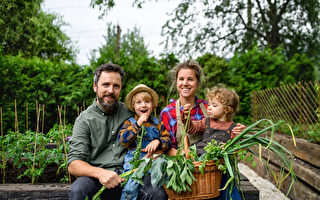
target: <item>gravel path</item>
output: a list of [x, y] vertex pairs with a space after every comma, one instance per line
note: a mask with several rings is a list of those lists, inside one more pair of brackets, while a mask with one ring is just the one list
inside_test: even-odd
[[258, 175], [249, 167], [241, 163], [240, 162], [238, 166], [240, 171], [240, 172], [249, 179], [249, 180], [260, 192], [260, 200], [290, 200], [290, 198], [286, 197], [285, 194], [280, 191], [269, 181], [263, 178]]

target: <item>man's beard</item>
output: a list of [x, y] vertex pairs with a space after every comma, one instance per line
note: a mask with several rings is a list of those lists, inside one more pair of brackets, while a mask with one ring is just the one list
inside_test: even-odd
[[110, 103], [106, 103], [103, 101], [103, 97], [101, 98], [97, 96], [97, 98], [100, 104], [104, 109], [107, 113], [111, 113], [113, 111], [116, 106], [117, 100], [113, 94], [111, 94], [106, 96], [111, 97], [115, 99]]

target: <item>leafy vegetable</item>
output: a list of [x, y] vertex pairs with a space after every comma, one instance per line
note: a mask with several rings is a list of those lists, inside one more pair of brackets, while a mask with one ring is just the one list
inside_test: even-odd
[[[289, 172], [278, 179], [279, 188], [281, 184], [290, 174], [292, 181], [288, 193], [289, 193], [293, 186], [296, 177], [292, 168], [293, 158], [292, 154], [284, 147], [273, 140], [274, 128], [284, 123], [283, 120], [275, 124], [268, 120], [263, 119], [251, 125], [234, 139], [230, 140], [224, 145], [216, 145], [216, 143], [213, 139], [205, 148], [206, 153], [198, 157], [196, 153], [196, 147], [194, 146], [189, 147], [186, 154], [182, 151], [184, 143], [182, 142], [178, 151], [180, 153], [175, 156], [161, 155], [154, 155], [158, 158], [154, 160], [150, 158], [144, 158], [136, 162], [140, 164], [137, 168], [132, 170], [130, 174], [129, 173], [119, 175], [122, 177], [128, 176], [134, 172], [133, 176], [139, 183], [143, 184], [142, 179], [144, 175], [150, 171], [151, 175], [151, 182], [154, 187], [164, 185], [169, 189], [179, 193], [187, 191], [191, 191], [190, 187], [193, 181], [197, 181], [193, 175], [195, 168], [194, 161], [200, 161], [201, 163], [199, 169], [202, 174], [207, 162], [213, 161], [223, 173], [227, 173], [229, 179], [222, 190], [224, 190], [228, 187], [234, 187], [239, 184], [239, 180], [240, 174], [237, 165], [240, 160], [245, 159], [248, 161], [252, 161], [252, 156], [246, 156], [248, 151], [254, 153], [250, 148], [256, 145], [260, 145], [274, 152], [284, 164], [284, 166]], [[258, 124], [263, 122], [268, 122], [270, 125], [260, 130], [256, 128]], [[262, 133], [270, 132], [270, 136], [265, 138], [259, 137]], [[191, 159], [186, 155], [187, 154], [191, 154]], [[183, 131], [183, 138], [185, 134]]]

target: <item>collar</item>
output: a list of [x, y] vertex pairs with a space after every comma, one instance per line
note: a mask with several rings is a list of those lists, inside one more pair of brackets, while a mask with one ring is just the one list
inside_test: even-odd
[[[203, 101], [205, 101], [200, 99], [196, 96], [195, 97], [195, 106], [199, 106], [199, 104]], [[178, 100], [176, 100], [172, 98], [172, 99], [169, 100], [170, 103], [172, 103], [176, 104], [176, 101]]]

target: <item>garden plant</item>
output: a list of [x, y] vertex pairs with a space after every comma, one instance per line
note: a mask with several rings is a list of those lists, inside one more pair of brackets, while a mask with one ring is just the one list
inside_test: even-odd
[[[48, 133], [44, 135], [31, 131], [27, 131], [24, 133], [17, 134], [16, 132], [10, 132], [5, 135], [0, 137], [2, 159], [1, 166], [3, 179], [2, 182], [5, 183], [6, 178], [12, 178], [10, 177], [6, 177], [6, 169], [7, 171], [10, 163], [10, 167], [14, 168], [17, 173], [17, 182], [24, 177], [31, 180], [32, 183], [37, 183], [39, 178], [42, 177], [42, 181], [46, 182], [51, 180], [46, 180], [44, 173], [50, 165], [55, 165], [56, 171], [61, 179], [58, 181], [67, 182], [71, 181], [67, 169], [67, 163], [66, 150], [68, 153], [68, 145], [64, 144], [63, 140], [67, 141], [67, 137], [64, 137], [62, 133], [66, 135], [71, 135], [72, 126], [65, 126], [63, 129], [61, 126], [55, 125]], [[57, 146], [54, 148], [50, 148], [50, 144]]]

